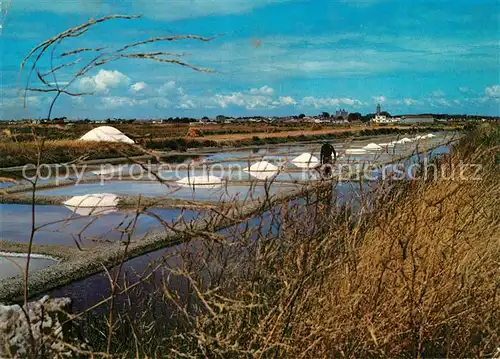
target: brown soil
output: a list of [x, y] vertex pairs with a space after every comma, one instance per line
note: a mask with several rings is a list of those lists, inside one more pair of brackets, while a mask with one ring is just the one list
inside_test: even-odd
[[344, 128], [334, 128], [315, 130], [305, 130], [287, 131], [274, 133], [262, 132], [258, 132], [243, 134], [230, 134], [212, 135], [208, 135], [203, 137], [204, 140], [222, 141], [236, 141], [240, 140], [251, 139], [256, 136], [256, 137], [263, 138], [274, 137], [272, 138], [281, 137], [295, 136], [306, 135], [317, 135], [337, 133], [347, 132], [349, 131], [354, 132], [358, 132], [362, 130], [366, 129], [366, 127], [346, 127]]

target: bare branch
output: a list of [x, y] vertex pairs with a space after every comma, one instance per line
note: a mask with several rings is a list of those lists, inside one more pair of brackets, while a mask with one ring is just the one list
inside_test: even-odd
[[37, 92], [58, 92], [66, 94], [70, 96], [76, 97], [77, 96], [90, 95], [94, 94], [92, 92], [88, 92], [74, 93], [67, 91], [63, 89], [49, 88], [50, 89], [31, 88], [27, 88], [26, 91]]
[[76, 54], [83, 52], [97, 52], [101, 51], [107, 47], [99, 47], [97, 48], [81, 48], [66, 52], [63, 53], [59, 55], [60, 58], [63, 57]]
[[166, 37], [157, 37], [146, 40], [140, 41], [135, 43], [129, 44], [116, 51], [117, 53], [122, 52], [130, 48], [150, 43], [161, 42], [167, 41], [167, 42], [187, 39], [200, 40], [198, 41], [209, 42], [223, 34], [219, 34], [212, 37], [204, 37], [196, 35], [181, 35]]

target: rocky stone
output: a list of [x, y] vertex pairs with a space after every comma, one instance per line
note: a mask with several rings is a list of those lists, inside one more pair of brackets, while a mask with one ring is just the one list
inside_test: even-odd
[[39, 300], [30, 302], [26, 313], [20, 305], [0, 305], [0, 358], [70, 358], [74, 356], [69, 347], [63, 344], [68, 338], [71, 328], [71, 322], [66, 323], [71, 309], [71, 299], [67, 298], [52, 298], [45, 296]]

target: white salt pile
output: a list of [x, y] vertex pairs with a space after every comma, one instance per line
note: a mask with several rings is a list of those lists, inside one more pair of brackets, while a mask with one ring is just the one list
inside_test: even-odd
[[249, 172], [276, 172], [279, 170], [278, 167], [264, 160], [262, 161], [256, 162], [256, 163], [245, 169], [244, 170], [244, 171]]
[[300, 168], [313, 168], [318, 167], [320, 163], [319, 159], [310, 153], [302, 153], [301, 155], [295, 158], [291, 161], [294, 165]]
[[414, 141], [410, 139], [405, 137], [406, 138], [400, 139], [402, 140], [397, 141], [397, 143], [404, 144], [413, 142]]
[[382, 147], [374, 143], [371, 143], [363, 147], [363, 149], [368, 150], [382, 150]]
[[113, 207], [117, 206], [119, 199], [117, 195], [108, 193], [100, 193], [96, 194], [89, 194], [81, 196], [75, 196], [68, 200], [62, 203], [65, 205], [72, 207], [83, 207], [87, 208], [106, 207]]
[[87, 141], [110, 142], [119, 142], [132, 144], [135, 142], [117, 129], [113, 127], [109, 126], [100, 126], [88, 132], [80, 138], [80, 140]]
[[278, 167], [264, 160], [263, 161], [257, 162], [249, 167], [244, 169], [243, 171], [248, 173], [252, 176], [258, 179], [262, 180], [266, 180], [273, 177], [278, 173], [279, 169]]
[[89, 194], [81, 196], [75, 196], [68, 200], [63, 203], [68, 209], [79, 215], [84, 216], [96, 215], [108, 213], [115, 211], [119, 200], [118, 196], [114, 194], [104, 193], [97, 194]]
[[93, 208], [83, 207], [76, 207], [68, 206], [66, 205], [65, 207], [70, 210], [76, 214], [80, 216], [95, 216], [107, 214], [112, 213], [117, 211], [117, 209], [116, 208], [108, 207], [97, 207]]
[[200, 176], [188, 176], [181, 179], [175, 182], [180, 186], [185, 187], [217, 187], [223, 185], [223, 179], [217, 176], [209, 175], [202, 175]]

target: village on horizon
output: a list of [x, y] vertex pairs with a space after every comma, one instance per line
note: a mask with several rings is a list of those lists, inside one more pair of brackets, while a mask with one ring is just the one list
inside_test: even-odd
[[437, 114], [433, 113], [421, 114], [410, 114], [391, 116], [391, 114], [382, 110], [381, 104], [377, 104], [375, 113], [371, 113], [364, 115], [358, 112], [349, 112], [344, 109], [337, 110], [334, 115], [327, 112], [322, 112], [317, 115], [308, 115], [302, 114], [290, 116], [270, 116], [236, 117], [220, 115], [213, 118], [205, 116], [201, 118], [186, 117], [143, 119], [110, 118], [106, 119], [70, 119], [66, 117], [58, 117], [48, 120], [37, 118], [33, 118], [10, 120], [0, 120], [0, 124], [9, 124], [13, 125], [26, 124], [73, 124], [83, 123], [102, 124], [117, 123], [140, 124], [154, 124], [187, 123], [194, 125], [215, 124], [256, 123], [283, 124], [311, 123], [314, 124], [336, 124], [338, 125], [350, 123], [370, 123], [382, 125], [395, 124], [428, 124], [437, 123], [472, 122], [500, 122], [500, 116], [490, 116], [459, 114]]

